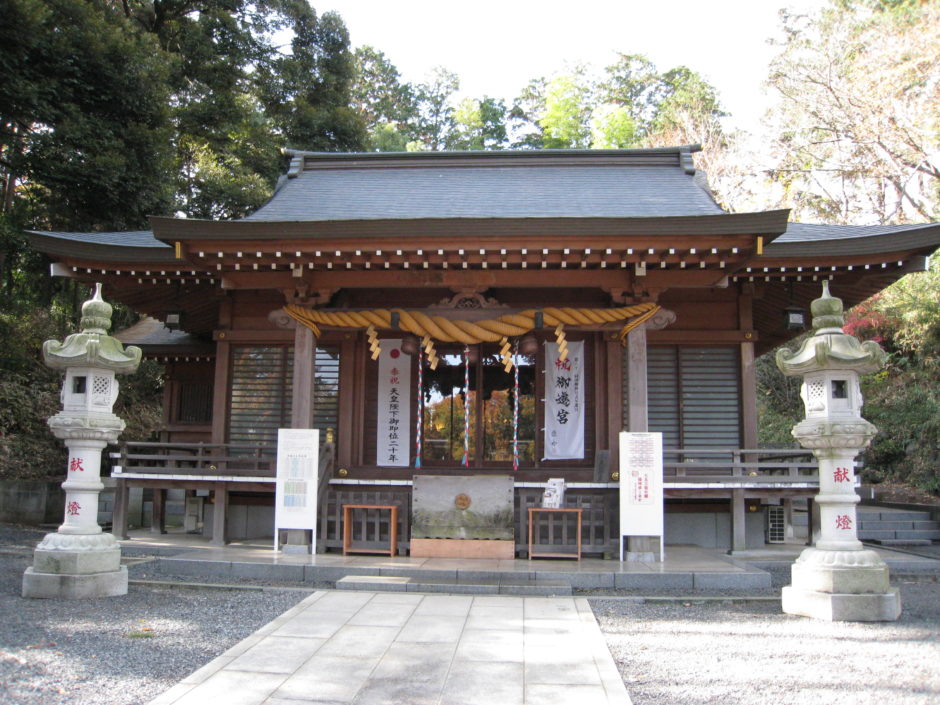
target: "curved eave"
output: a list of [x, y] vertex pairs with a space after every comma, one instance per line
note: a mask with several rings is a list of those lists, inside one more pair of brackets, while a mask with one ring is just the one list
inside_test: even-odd
[[879, 255], [895, 253], [911, 253], [930, 254], [940, 246], [940, 224], [913, 225], [907, 229], [858, 237], [804, 239], [780, 242], [775, 242], [764, 250], [765, 258], [798, 260], [810, 258]]
[[322, 239], [355, 237], [382, 240], [405, 237], [491, 238], [496, 239], [512, 236], [642, 236], [656, 237], [679, 236], [762, 235], [767, 243], [786, 231], [789, 210], [778, 210], [756, 213], [624, 218], [590, 217], [554, 218], [446, 218], [307, 221], [217, 221], [152, 217], [150, 221], [156, 238], [167, 243], [178, 241], [199, 241], [280, 240], [294, 238]]
[[38, 251], [55, 258], [66, 258], [87, 261], [98, 261], [128, 263], [166, 263], [175, 261], [174, 248], [163, 243], [148, 247], [123, 245], [116, 243], [89, 242], [53, 233], [29, 231], [30, 244]]

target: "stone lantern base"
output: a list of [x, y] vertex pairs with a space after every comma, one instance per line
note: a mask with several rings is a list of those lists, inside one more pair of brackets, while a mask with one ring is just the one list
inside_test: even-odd
[[34, 552], [34, 565], [25, 570], [23, 578], [22, 596], [28, 598], [60, 598], [67, 599], [107, 597], [125, 595], [128, 590], [128, 573], [125, 566], [120, 565], [120, 547], [112, 534], [76, 535], [53, 533], [47, 535]]
[[785, 613], [832, 621], [853, 621], [864, 622], [897, 620], [901, 612], [899, 589], [890, 587], [888, 567], [873, 550], [824, 550], [810, 547], [804, 551], [792, 567], [792, 584], [782, 589], [782, 608]]

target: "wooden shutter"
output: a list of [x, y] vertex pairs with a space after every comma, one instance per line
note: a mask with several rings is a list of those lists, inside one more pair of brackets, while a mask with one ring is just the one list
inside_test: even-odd
[[[663, 432], [664, 448], [739, 448], [741, 435], [740, 388], [740, 370], [737, 348], [714, 346], [650, 346], [647, 351], [648, 397], [649, 430]], [[628, 387], [624, 386], [624, 427], [627, 427]]]
[[663, 444], [665, 448], [676, 448], [682, 445], [680, 405], [680, 395], [679, 348], [672, 346], [647, 348], [648, 406], [648, 427], [650, 432], [663, 432]]
[[684, 346], [679, 348], [679, 361], [681, 392], [682, 446], [686, 448], [740, 448], [740, 369], [737, 349], [733, 347], [698, 347]]
[[339, 407], [339, 385], [340, 351], [339, 346], [317, 347], [315, 362], [314, 409], [314, 427], [323, 431], [328, 428], [338, 429]]
[[229, 414], [229, 441], [235, 443], [264, 443], [276, 446], [278, 428], [290, 427], [293, 359], [292, 348], [284, 346], [239, 346], [232, 349], [231, 379], [231, 390]]

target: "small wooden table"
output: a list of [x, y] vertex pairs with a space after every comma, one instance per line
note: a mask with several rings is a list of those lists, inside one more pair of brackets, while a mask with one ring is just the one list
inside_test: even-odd
[[[395, 556], [397, 552], [398, 512], [398, 507], [394, 505], [352, 504], [343, 504], [343, 555], [350, 553], [386, 553], [390, 556]], [[352, 548], [352, 511], [357, 510], [388, 510], [390, 514], [390, 545], [388, 549], [366, 548]]]
[[[582, 508], [578, 507], [555, 508], [537, 507], [529, 507], [528, 512], [528, 555], [529, 559], [536, 557], [570, 558], [581, 559], [582, 535]], [[540, 552], [536, 553], [532, 550], [536, 547], [533, 535], [537, 513], [548, 513], [575, 514], [577, 518], [577, 532], [576, 553], [568, 552]]]

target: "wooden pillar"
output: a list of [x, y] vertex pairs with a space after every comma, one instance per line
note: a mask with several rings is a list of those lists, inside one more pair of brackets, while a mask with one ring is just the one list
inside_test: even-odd
[[[355, 439], [359, 437], [357, 430], [357, 422], [358, 394], [362, 381], [356, 373], [356, 337], [349, 332], [343, 338], [340, 349], [339, 388], [344, 392], [339, 396], [338, 425], [336, 432], [336, 457], [337, 467], [347, 467], [352, 464], [361, 464], [361, 459], [354, 460]], [[358, 413], [358, 419], [362, 416], [361, 408]]]
[[129, 499], [129, 490], [127, 486], [127, 481], [119, 478], [116, 482], [114, 506], [112, 516], [112, 533], [119, 539], [128, 539], [127, 523]]
[[609, 471], [619, 471], [619, 433], [623, 430], [623, 353], [622, 348], [618, 340], [606, 342], [607, 354], [606, 362], [608, 423], [607, 429], [609, 454]]
[[753, 295], [751, 286], [746, 284], [738, 299], [738, 305], [739, 327], [747, 339], [740, 344], [740, 363], [742, 430], [742, 448], [747, 449], [756, 449], [758, 445], [757, 402], [757, 392], [755, 358], [755, 349], [753, 337]]
[[[295, 429], [311, 429], [314, 425], [315, 367], [317, 339], [312, 330], [306, 326], [298, 323], [295, 328], [293, 358], [291, 427]], [[311, 532], [303, 529], [287, 529], [283, 533], [286, 541], [281, 550], [290, 553], [310, 553]]]
[[629, 432], [648, 432], [648, 390], [647, 367], [647, 334], [644, 326], [638, 326], [629, 332], [627, 337], [628, 353], [628, 400], [629, 408], [628, 412]]
[[746, 547], [746, 511], [744, 490], [738, 489], [732, 490], [731, 507], [731, 525], [732, 531], [731, 552], [745, 551]]
[[223, 546], [226, 544], [226, 518], [229, 498], [228, 487], [228, 483], [224, 482], [216, 482], [213, 491], [213, 497], [214, 501], [213, 514], [213, 529], [211, 543], [212, 545]]
[[[741, 443], [744, 449], [752, 450], [758, 448], [757, 393], [755, 355], [753, 336], [753, 294], [751, 286], [745, 284], [738, 299], [739, 328], [748, 339], [740, 344], [740, 379], [742, 424], [741, 433]], [[743, 490], [733, 490], [731, 502], [732, 534], [732, 552], [742, 551], [746, 550], [746, 508]], [[742, 455], [740, 459], [746, 461], [757, 460], [754, 456]]]
[[305, 326], [298, 324], [295, 329], [292, 389], [292, 410], [291, 427], [297, 429], [308, 429], [313, 428], [315, 371], [315, 363], [317, 340], [312, 330]]
[[229, 377], [230, 363], [230, 343], [221, 340], [216, 343], [216, 349], [212, 422], [212, 443], [218, 444], [225, 443], [227, 428], [228, 404], [230, 381]]
[[744, 449], [756, 449], [758, 445], [757, 390], [754, 342], [742, 342], [740, 346], [742, 413], [742, 445]]
[[162, 488], [152, 488], [151, 533], [162, 534], [166, 533], [165, 527], [166, 507], [166, 490]]

